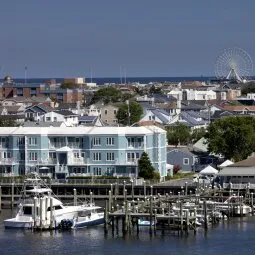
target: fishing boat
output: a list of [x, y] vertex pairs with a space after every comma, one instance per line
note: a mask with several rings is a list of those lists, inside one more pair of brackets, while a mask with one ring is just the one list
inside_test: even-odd
[[91, 210], [97, 207], [90, 200], [90, 203], [86, 203], [70, 205], [65, 205], [55, 196], [50, 188], [35, 174], [33, 174], [32, 177], [25, 179], [23, 187], [21, 194], [21, 200], [18, 207], [18, 212], [14, 218], [4, 220], [4, 224], [5, 228], [13, 228], [30, 229], [34, 228], [45, 229], [54, 229], [61, 228], [64, 223], [69, 222], [73, 223], [74, 219], [77, 217], [79, 212], [84, 211]]

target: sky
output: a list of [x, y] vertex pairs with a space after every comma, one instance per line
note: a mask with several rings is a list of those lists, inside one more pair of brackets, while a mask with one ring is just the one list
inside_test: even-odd
[[0, 76], [10, 75], [17, 78], [24, 78], [26, 65], [28, 78], [43, 77], [53, 78], [62, 77], [88, 77], [92, 73], [92, 77], [119, 77], [125, 73], [127, 77], [162, 77], [193, 76], [212, 76], [214, 72], [214, 67], [217, 56], [225, 49], [237, 46], [247, 51], [253, 60], [255, 59], [255, 43], [254, 22], [255, 0], [118, 0], [0, 0], [0, 61], [1, 71]]

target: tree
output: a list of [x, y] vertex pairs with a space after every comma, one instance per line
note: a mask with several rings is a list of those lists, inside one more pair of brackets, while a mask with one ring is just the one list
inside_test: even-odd
[[178, 122], [176, 126], [169, 127], [167, 130], [167, 133], [168, 143], [173, 145], [186, 144], [184, 145], [188, 144], [191, 139], [190, 129], [186, 125], [179, 123]]
[[242, 86], [241, 92], [243, 95], [249, 93], [255, 93], [255, 83], [253, 82], [249, 82], [247, 83]]
[[147, 153], [145, 152], [143, 152], [139, 160], [138, 161], [139, 177], [146, 179], [156, 179], [158, 178], [158, 174], [155, 171], [155, 170], [152, 165], [149, 157]]
[[217, 121], [211, 124], [209, 127], [205, 137], [207, 140], [208, 146], [208, 150], [213, 153], [220, 154], [224, 155], [224, 157], [236, 161], [245, 160], [255, 149], [255, 118], [250, 116], [231, 116]]
[[106, 105], [107, 104], [110, 102], [115, 102], [120, 101], [122, 93], [121, 92], [119, 89], [112, 87], [107, 87], [100, 89], [97, 91], [95, 93], [92, 99], [92, 102], [95, 103], [99, 101], [103, 101]]
[[0, 127], [13, 127], [18, 126], [18, 125], [15, 120], [9, 119], [3, 116], [0, 116]]
[[72, 89], [77, 88], [77, 84], [76, 86], [73, 82], [69, 81], [65, 81], [61, 84], [61, 88], [64, 89]]
[[205, 136], [206, 132], [205, 128], [197, 128], [199, 129], [194, 129], [191, 134], [191, 139], [192, 143], [195, 143], [203, 137]]
[[128, 101], [128, 104], [124, 104], [121, 106], [120, 107], [116, 115], [116, 117], [118, 120], [118, 122], [126, 126], [127, 125], [131, 125], [139, 121], [140, 120], [143, 113], [143, 109], [141, 105], [139, 103], [133, 102], [129, 103]]

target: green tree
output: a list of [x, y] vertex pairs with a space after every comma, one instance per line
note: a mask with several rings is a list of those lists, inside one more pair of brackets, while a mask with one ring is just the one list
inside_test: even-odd
[[69, 81], [65, 81], [61, 84], [61, 88], [64, 89], [74, 89], [76, 87], [78, 86], [74, 86], [76, 85]]
[[139, 160], [138, 161], [139, 177], [146, 179], [157, 179], [158, 177], [158, 173], [156, 173], [154, 168], [153, 167], [149, 157], [147, 153], [145, 152], [143, 152]]
[[131, 93], [123, 93], [121, 97], [122, 102], [125, 102], [130, 99], [134, 97]]
[[195, 143], [203, 137], [204, 137], [206, 133], [206, 129], [204, 128], [197, 128], [199, 129], [194, 129], [191, 133], [191, 139], [192, 143]]
[[250, 116], [231, 116], [215, 122], [210, 125], [207, 132], [205, 137], [207, 140], [208, 146], [208, 150], [213, 153], [220, 154], [224, 155], [226, 158], [231, 159], [235, 161], [239, 161], [247, 158], [255, 149], [255, 118]]
[[180, 144], [180, 145], [184, 145], [188, 144], [191, 139], [190, 129], [186, 125], [179, 123], [178, 122], [176, 126], [168, 127], [167, 132], [168, 143], [172, 145], [176, 145], [176, 146]]
[[18, 126], [17, 122], [14, 120], [3, 117], [5, 116], [0, 116], [0, 127], [13, 127]]
[[139, 121], [140, 120], [143, 113], [143, 109], [141, 105], [140, 104], [135, 102], [131, 102], [131, 103], [121, 105], [116, 115], [116, 119], [117, 118], [119, 123], [125, 125], [131, 125]]
[[92, 102], [95, 103], [99, 101], [103, 101], [106, 105], [107, 104], [110, 102], [115, 102], [120, 101], [122, 94], [120, 90], [116, 88], [112, 87], [107, 87], [100, 89], [97, 91], [95, 93], [92, 99]]
[[249, 82], [245, 84], [243, 84], [241, 91], [242, 94], [245, 95], [248, 93], [255, 93], [255, 82]]

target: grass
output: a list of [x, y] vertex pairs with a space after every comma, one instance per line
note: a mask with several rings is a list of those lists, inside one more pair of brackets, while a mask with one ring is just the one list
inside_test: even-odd
[[172, 176], [167, 176], [166, 179], [167, 180], [184, 179], [182, 178], [188, 177], [194, 175], [194, 173], [192, 172], [188, 172], [190, 173], [179, 173], [175, 174]]

